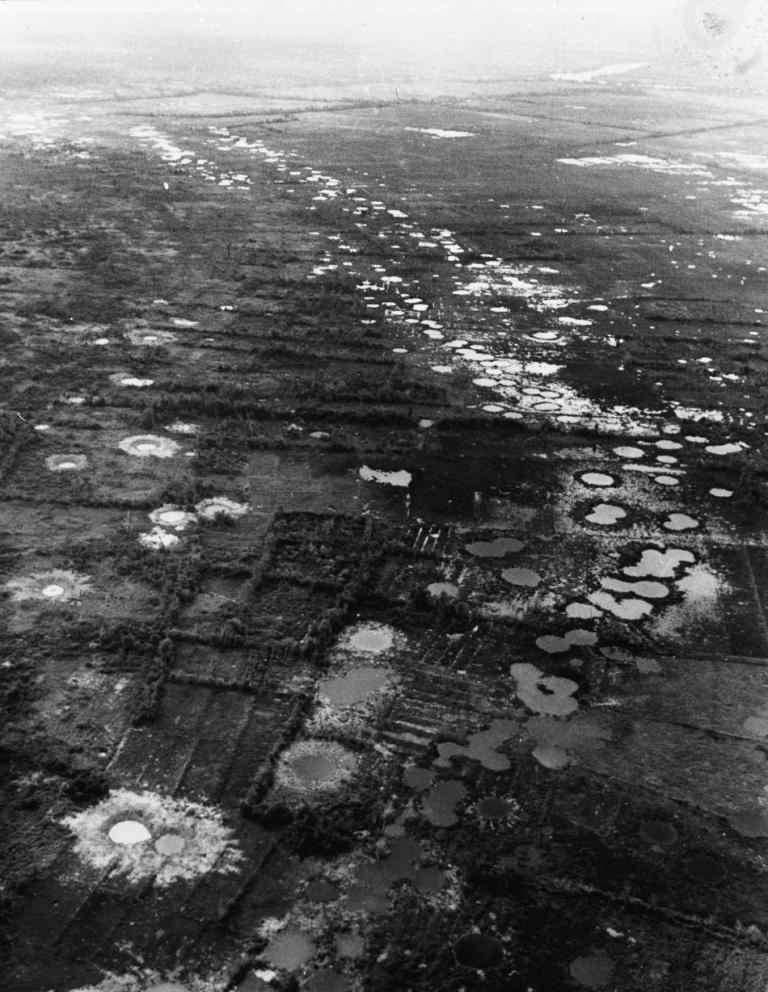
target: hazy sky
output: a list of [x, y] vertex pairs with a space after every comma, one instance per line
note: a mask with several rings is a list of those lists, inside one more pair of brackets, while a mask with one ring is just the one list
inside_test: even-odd
[[450, 0], [247, 0], [70, 0], [3, 0], [0, 8], [4, 37], [17, 41], [43, 37], [54, 31], [72, 35], [110, 31], [131, 26], [138, 32], [171, 16], [179, 32], [210, 33], [217, 31], [260, 33], [289, 38], [341, 38], [386, 46], [425, 44], [436, 38], [447, 44], [508, 36], [511, 40], [524, 34], [534, 45], [574, 33], [600, 49], [606, 42], [632, 45], [648, 42], [659, 25], [671, 26], [674, 0]]
[[47, 59], [54, 76], [56, 61], [70, 56], [81, 82], [91, 64], [104, 74], [105, 58], [111, 54], [117, 83], [148, 66], [199, 84], [227, 73], [243, 75], [250, 59], [256, 73], [271, 59], [283, 58], [289, 77], [303, 65], [308, 73], [344, 74], [344, 55], [357, 58], [357, 74], [429, 71], [442, 78], [529, 73], [532, 65], [540, 64], [543, 71], [583, 69], [610, 60], [649, 62], [662, 66], [690, 62], [714, 67], [720, 76], [744, 77], [766, 69], [761, 47], [766, 42], [765, 0], [247, 0], [0, 0], [0, 60], [35, 66], [43, 79]]

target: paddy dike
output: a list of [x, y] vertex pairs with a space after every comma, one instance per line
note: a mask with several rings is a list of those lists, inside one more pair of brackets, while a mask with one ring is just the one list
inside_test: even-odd
[[0, 443], [0, 641], [2, 820], [0, 986], [16, 992], [222, 992], [480, 989], [763, 990], [768, 980], [768, 806], [765, 795], [768, 688], [766, 424], [768, 200], [763, 164], [751, 153], [767, 136], [757, 102], [624, 85], [565, 83], [513, 97], [319, 109], [280, 117], [178, 118], [62, 96], [55, 115], [34, 104], [0, 122], [3, 187], [0, 253]]

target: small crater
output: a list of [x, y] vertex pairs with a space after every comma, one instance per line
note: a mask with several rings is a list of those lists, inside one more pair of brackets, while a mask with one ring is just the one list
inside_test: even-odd
[[109, 377], [113, 385], [121, 387], [148, 388], [154, 384], [154, 380], [150, 379], [144, 379], [133, 376], [126, 373], [117, 373]]
[[301, 793], [320, 793], [340, 788], [353, 774], [357, 768], [358, 760], [355, 754], [337, 742], [322, 740], [306, 740], [295, 743], [281, 756], [275, 771], [275, 779], [277, 784], [291, 791]]
[[357, 932], [340, 933], [336, 939], [336, 950], [339, 957], [354, 960], [362, 957], [365, 949], [365, 941], [363, 935]]
[[171, 439], [153, 435], [140, 435], [125, 438], [119, 442], [118, 447], [129, 455], [136, 457], [144, 457], [171, 458], [179, 452], [179, 445]]
[[674, 826], [666, 821], [654, 820], [646, 820], [641, 823], [639, 832], [642, 838], [652, 844], [662, 846], [668, 846], [675, 843], [678, 838], [678, 833]]
[[481, 799], [476, 806], [476, 811], [479, 816], [491, 820], [499, 820], [506, 819], [515, 812], [515, 806], [507, 800], [500, 797], [491, 796]]
[[614, 645], [600, 647], [600, 654], [607, 658], [608, 660], [615, 661], [619, 663], [631, 663], [635, 660], [635, 656], [629, 651], [622, 647]]
[[361, 666], [351, 670], [345, 674], [337, 677], [325, 679], [319, 682], [317, 690], [319, 697], [332, 706], [352, 706], [365, 702], [372, 696], [379, 693], [389, 685], [391, 672], [386, 668]]
[[534, 588], [540, 584], [541, 580], [541, 576], [535, 571], [525, 568], [511, 568], [502, 571], [502, 578], [507, 582], [512, 585], [530, 588]]
[[176, 335], [167, 331], [156, 329], [145, 329], [137, 328], [128, 331], [126, 336], [131, 343], [137, 346], [156, 347], [169, 344], [176, 341]]
[[687, 859], [684, 864], [684, 871], [693, 881], [707, 885], [718, 885], [726, 878], [726, 871], [720, 862], [706, 854], [697, 854]]
[[155, 550], [162, 550], [173, 546], [179, 543], [179, 537], [175, 534], [170, 533], [161, 527], [155, 526], [150, 532], [139, 535], [138, 542], [143, 546]]
[[601, 526], [613, 526], [620, 520], [626, 518], [627, 512], [622, 508], [613, 504], [599, 503], [592, 510], [585, 518], [589, 522]]
[[448, 582], [436, 582], [428, 585], [426, 590], [429, 595], [437, 599], [443, 598], [452, 599], [457, 599], [459, 592], [458, 588], [455, 584]]
[[498, 967], [503, 963], [504, 957], [503, 945], [497, 938], [474, 932], [463, 936], [454, 944], [454, 953], [457, 961], [460, 965], [482, 971], [489, 970]]
[[671, 513], [663, 524], [664, 528], [670, 531], [679, 532], [698, 528], [700, 524], [698, 520], [686, 514], [680, 513]]
[[412, 477], [411, 473], [405, 470], [393, 471], [386, 471], [373, 469], [364, 464], [359, 470], [359, 476], [363, 481], [380, 483], [397, 487], [408, 488], [412, 481]]
[[197, 424], [179, 421], [177, 421], [167, 426], [167, 430], [171, 431], [171, 432], [189, 436], [197, 434], [199, 431], [199, 427]]
[[536, 646], [541, 650], [549, 654], [554, 654], [563, 653], [569, 650], [571, 646], [569, 642], [564, 638], [554, 635], [544, 635], [536, 639]]
[[314, 992], [349, 992], [350, 986], [348, 979], [342, 974], [331, 968], [327, 968], [315, 973], [306, 982], [305, 988]]
[[208, 520], [215, 520], [220, 515], [230, 519], [235, 519], [247, 513], [249, 508], [248, 504], [239, 503], [226, 497], [215, 497], [202, 500], [196, 504], [195, 508], [199, 516]]
[[177, 531], [183, 530], [189, 525], [195, 521], [195, 516], [171, 504], [167, 504], [153, 511], [149, 514], [149, 518], [154, 524]]
[[108, 834], [109, 838], [113, 843], [123, 845], [130, 845], [144, 843], [151, 840], [151, 834], [145, 825], [141, 821], [128, 819], [119, 821], [113, 824], [109, 830]]
[[11, 600], [18, 602], [29, 600], [57, 602], [79, 601], [82, 595], [92, 591], [90, 577], [70, 571], [54, 569], [43, 573], [37, 573], [21, 578], [8, 580], [4, 588], [9, 591]]
[[471, 554], [477, 557], [486, 558], [503, 558], [510, 554], [521, 551], [525, 547], [525, 543], [515, 538], [506, 538], [502, 537], [489, 541], [474, 542], [466, 545], [466, 550]]
[[604, 988], [610, 984], [615, 966], [614, 961], [603, 952], [577, 958], [570, 964], [570, 973], [576, 982], [583, 987], [593, 989]]
[[273, 967], [293, 971], [309, 963], [316, 953], [316, 946], [314, 941], [309, 935], [298, 929], [286, 929], [274, 935], [262, 953], [262, 957]]
[[586, 472], [577, 477], [585, 485], [596, 488], [607, 488], [616, 486], [616, 481], [613, 476], [597, 472]]
[[172, 833], [166, 833], [159, 837], [155, 842], [155, 850], [162, 855], [171, 856], [181, 854], [185, 847], [186, 842], [182, 836]]
[[566, 749], [555, 743], [545, 741], [537, 744], [532, 753], [533, 758], [542, 766], [550, 770], [560, 770], [569, 766], [573, 762]]
[[371, 622], [356, 625], [345, 632], [339, 646], [347, 651], [374, 654], [383, 654], [395, 647], [396, 633], [394, 629], [387, 625]]
[[731, 443], [727, 443], [719, 445], [707, 445], [705, 449], [708, 453], [718, 456], [722, 456], [739, 453], [743, 450], [741, 444]]
[[324, 879], [316, 879], [309, 883], [303, 895], [308, 901], [320, 903], [328, 903], [336, 901], [340, 895], [340, 891], [336, 886]]
[[88, 464], [86, 456], [82, 455], [62, 454], [56, 454], [50, 456], [45, 459], [45, 464], [50, 471], [57, 472], [61, 472], [82, 471]]
[[457, 780], [438, 781], [424, 797], [422, 805], [422, 814], [434, 826], [446, 828], [453, 826], [458, 822], [456, 807], [467, 796], [467, 790], [463, 783]]

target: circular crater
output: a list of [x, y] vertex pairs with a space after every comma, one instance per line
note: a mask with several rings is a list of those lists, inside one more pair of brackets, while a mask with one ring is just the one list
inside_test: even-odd
[[87, 459], [84, 455], [64, 454], [55, 454], [46, 458], [45, 462], [48, 469], [54, 472], [63, 472], [80, 471], [86, 467], [87, 463]]
[[480, 933], [469, 933], [458, 939], [454, 945], [454, 954], [458, 963], [463, 966], [483, 971], [495, 968], [502, 964], [504, 957], [503, 947], [499, 939]]
[[313, 794], [325, 792], [340, 788], [353, 774], [357, 768], [358, 758], [354, 753], [337, 742], [317, 739], [301, 741], [294, 744], [284, 753], [277, 765], [275, 775], [278, 784], [292, 792]]
[[520, 587], [535, 588], [541, 583], [541, 576], [536, 571], [526, 568], [517, 567], [503, 570], [501, 574], [504, 581], [512, 585]]
[[186, 514], [180, 510], [168, 510], [158, 514], [158, 521], [168, 526], [173, 526], [177, 525], [185, 520]]
[[303, 895], [308, 901], [322, 903], [328, 903], [336, 901], [340, 895], [340, 891], [336, 886], [324, 879], [315, 879], [309, 883]]
[[249, 507], [248, 504], [239, 503], [226, 497], [214, 497], [200, 501], [195, 507], [199, 516], [208, 520], [213, 520], [220, 515], [234, 520], [248, 512]]
[[578, 476], [579, 481], [588, 486], [596, 488], [609, 488], [616, 486], [616, 479], [612, 476], [604, 473], [596, 472], [585, 472]]
[[726, 876], [726, 871], [720, 862], [707, 854], [697, 854], [688, 858], [684, 864], [685, 874], [694, 881], [706, 885], [716, 885], [721, 883]]
[[159, 550], [174, 546], [179, 543], [179, 539], [177, 535], [168, 532], [159, 527], [154, 527], [149, 533], [141, 534], [138, 539], [139, 543], [143, 546], [155, 550]]
[[132, 819], [126, 819], [115, 822], [110, 828], [108, 832], [109, 839], [115, 844], [124, 845], [131, 845], [143, 843], [151, 840], [151, 834], [145, 825], [140, 821]]
[[184, 530], [187, 526], [195, 521], [194, 515], [171, 504], [167, 504], [153, 511], [149, 514], [149, 518], [154, 524], [174, 530]]
[[342, 974], [331, 968], [327, 968], [315, 973], [307, 982], [306, 988], [312, 992], [349, 992], [350, 986], [348, 979]]
[[318, 696], [330, 705], [338, 707], [352, 706], [364, 703], [381, 694], [389, 686], [392, 672], [386, 667], [358, 666], [341, 675], [324, 679], [318, 683]]
[[90, 577], [66, 570], [54, 569], [49, 571], [9, 580], [4, 587], [11, 592], [11, 600], [16, 601], [34, 600], [39, 601], [58, 602], [77, 601], [85, 593], [91, 591]]
[[395, 630], [387, 625], [373, 622], [364, 622], [356, 625], [346, 631], [342, 638], [341, 646], [350, 651], [371, 654], [382, 654], [392, 649], [395, 645], [396, 635]]
[[673, 844], [677, 839], [678, 835], [677, 831], [673, 825], [665, 821], [655, 820], [646, 820], [641, 823], [639, 833], [648, 842], [656, 845], [667, 846]]
[[185, 839], [178, 834], [168, 832], [157, 838], [154, 844], [155, 850], [162, 855], [173, 856], [182, 853], [186, 845]]
[[477, 803], [476, 810], [479, 816], [489, 820], [499, 820], [506, 819], [514, 812], [514, 808], [509, 801], [500, 797], [490, 796], [482, 799]]
[[459, 592], [458, 588], [455, 584], [448, 582], [436, 582], [428, 585], [426, 589], [427, 593], [434, 598], [438, 599], [442, 598], [453, 599], [457, 599]]
[[126, 453], [135, 457], [146, 457], [169, 458], [174, 456], [179, 450], [179, 445], [171, 439], [156, 435], [139, 435], [125, 438], [119, 442], [118, 447]]
[[663, 523], [663, 527], [667, 530], [677, 532], [688, 530], [697, 529], [700, 525], [697, 519], [683, 513], [671, 513]]
[[570, 966], [570, 974], [580, 986], [593, 989], [603, 988], [610, 985], [615, 965], [612, 959], [605, 954], [601, 952], [574, 959]]
[[263, 957], [274, 967], [292, 971], [305, 966], [312, 959], [316, 952], [316, 946], [312, 937], [304, 931], [290, 927], [275, 934], [262, 953]]

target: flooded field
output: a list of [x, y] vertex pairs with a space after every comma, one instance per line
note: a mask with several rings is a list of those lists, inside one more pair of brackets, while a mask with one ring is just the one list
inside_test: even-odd
[[768, 982], [768, 620], [768, 407], [768, 214], [764, 98], [651, 83], [641, 61], [609, 58], [599, 67], [550, 71], [527, 87], [483, 86], [461, 98], [335, 101], [238, 111], [132, 93], [103, 100], [85, 91], [0, 102], [3, 225], [0, 231], [0, 516], [0, 647], [2, 812], [0, 986], [10, 992], [349, 992], [601, 989], [653, 992], [763, 992]]

